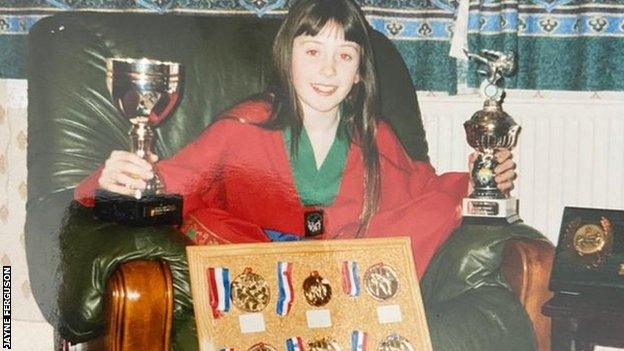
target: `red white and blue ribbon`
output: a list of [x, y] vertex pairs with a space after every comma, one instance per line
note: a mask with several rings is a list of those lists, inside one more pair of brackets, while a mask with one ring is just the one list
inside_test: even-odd
[[278, 284], [278, 291], [279, 295], [277, 301], [276, 309], [276, 313], [280, 316], [284, 316], [288, 314], [292, 306], [294, 299], [293, 287], [292, 282], [292, 263], [284, 262], [278, 262], [277, 266]]
[[368, 336], [366, 332], [358, 331], [353, 331], [351, 339], [351, 351], [367, 351], [367, 338]]
[[357, 262], [353, 261], [343, 261], [342, 266], [342, 280], [343, 290], [348, 296], [352, 297], [356, 297], [360, 295], [360, 284], [358, 274], [358, 266]]
[[208, 283], [209, 289], [210, 303], [214, 318], [216, 319], [222, 316], [226, 312], [230, 311], [230, 273], [228, 268], [222, 267], [209, 267], [206, 271], [206, 275]]
[[303, 341], [301, 337], [293, 337], [286, 340], [286, 347], [287, 351], [304, 351]]

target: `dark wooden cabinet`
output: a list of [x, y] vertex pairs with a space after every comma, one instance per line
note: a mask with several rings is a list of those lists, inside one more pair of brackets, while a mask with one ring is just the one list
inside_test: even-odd
[[552, 326], [551, 347], [552, 351], [592, 351], [596, 345], [624, 348], [624, 292], [615, 292], [606, 293], [586, 293], [578, 295], [568, 295], [559, 293], [545, 303], [542, 309], [543, 313], [552, 318]]

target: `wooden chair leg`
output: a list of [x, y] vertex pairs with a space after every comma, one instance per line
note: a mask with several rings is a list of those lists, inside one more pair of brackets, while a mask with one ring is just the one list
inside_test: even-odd
[[109, 351], [169, 351], [173, 304], [173, 289], [171, 273], [169, 267], [162, 261], [133, 261], [122, 264], [113, 275], [109, 278], [107, 290], [105, 349]]
[[552, 244], [544, 240], [528, 239], [516, 239], [509, 242], [505, 248], [502, 265], [502, 271], [505, 278], [512, 288], [525, 308], [532, 323], [537, 340], [539, 351], [550, 351], [551, 320], [541, 313], [542, 305], [553, 296], [548, 287], [549, 280], [554, 254], [554, 248]]

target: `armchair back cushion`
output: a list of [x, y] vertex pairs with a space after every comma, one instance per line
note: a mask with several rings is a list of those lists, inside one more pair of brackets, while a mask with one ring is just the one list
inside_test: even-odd
[[[261, 92], [271, 77], [271, 43], [280, 23], [280, 19], [259, 19], [252, 17], [199, 17], [175, 15], [105, 13], [65, 13], [38, 21], [29, 34], [28, 88], [29, 92], [28, 123], [28, 198], [26, 236], [30, 275], [33, 292], [46, 318], [55, 326], [58, 306], [56, 298], [59, 287], [54, 283], [62, 280], [59, 233], [71, 201], [74, 187], [85, 177], [92, 173], [108, 156], [112, 150], [128, 149], [129, 122], [123, 119], [113, 106], [105, 82], [105, 60], [110, 57], [143, 57], [180, 62], [183, 66], [183, 87], [181, 101], [170, 117], [155, 129], [156, 139], [154, 150], [162, 158], [167, 158], [194, 138], [221, 112], [249, 96]], [[389, 120], [409, 154], [419, 160], [427, 160], [427, 146], [413, 85], [400, 55], [391, 42], [378, 32], [373, 32], [373, 46], [376, 58], [383, 113]]]

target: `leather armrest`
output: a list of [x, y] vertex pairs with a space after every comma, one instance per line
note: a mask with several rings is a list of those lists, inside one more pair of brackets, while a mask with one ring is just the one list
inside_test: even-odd
[[534, 328], [539, 350], [544, 351], [550, 351], [550, 343], [551, 323], [550, 319], [541, 313], [541, 307], [552, 295], [548, 288], [549, 278], [552, 266], [554, 254], [554, 248], [552, 244], [544, 240], [528, 239], [513, 239], [508, 242], [503, 253], [502, 273], [521, 303], [525, 308]]
[[105, 342], [109, 351], [169, 351], [171, 343], [170, 339], [172, 322], [173, 300], [173, 288], [171, 272], [167, 264], [161, 261], [148, 261], [142, 260], [124, 263], [118, 268], [108, 281], [105, 306], [106, 326]]
[[[526, 291], [526, 301], [521, 301], [513, 288], [516, 281], [509, 282], [504, 275], [503, 264], [507, 259], [505, 249], [510, 242], [535, 242], [548, 244], [544, 236], [536, 230], [521, 223], [506, 226], [492, 225], [462, 224], [438, 251], [431, 262], [421, 283], [421, 289], [434, 346], [443, 349], [466, 349], [466, 345], [471, 345], [468, 349], [491, 350], [513, 349], [518, 350], [535, 350], [538, 346], [539, 332], [543, 331], [543, 327], [535, 326], [526, 302], [534, 291], [530, 289]], [[508, 263], [524, 275], [523, 260]], [[482, 328], [468, 328], [476, 325]], [[529, 258], [534, 257], [526, 253]]]
[[[108, 283], [110, 288], [118, 285], [124, 288], [116, 294], [132, 299], [138, 288], [125, 286], [134, 271], [133, 265], [127, 266], [128, 262], [145, 260], [164, 261], [170, 271], [174, 301], [172, 310], [174, 315], [181, 315], [192, 309], [185, 249], [188, 242], [175, 228], [161, 227], [133, 228], [100, 221], [93, 218], [91, 209], [74, 204], [61, 234], [61, 252], [62, 284], [59, 296], [60, 323], [59, 327], [61, 336], [72, 342], [83, 342], [94, 338], [103, 334], [105, 323], [104, 310], [104, 299]], [[145, 282], [145, 288], [149, 289], [152, 282], [146, 280], [139, 274], [135, 282]], [[165, 282], [160, 284], [166, 286], [170, 283]], [[120, 297], [110, 296], [113, 300]], [[109, 281], [113, 274], [117, 275]], [[123, 308], [129, 308], [127, 304]]]

